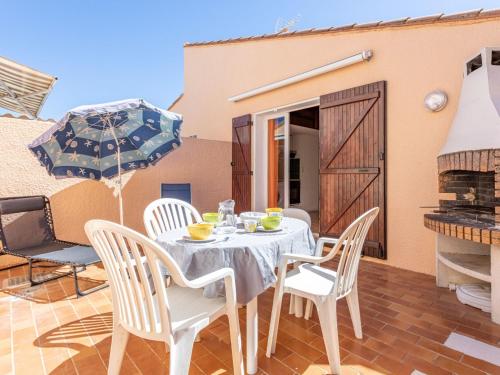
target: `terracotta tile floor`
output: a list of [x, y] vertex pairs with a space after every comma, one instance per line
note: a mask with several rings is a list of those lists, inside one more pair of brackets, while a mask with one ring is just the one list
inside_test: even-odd
[[[355, 340], [346, 304], [340, 301], [339, 310], [341, 355], [344, 374], [409, 374], [416, 369], [427, 374], [500, 374], [500, 368], [447, 348], [442, 345], [449, 333], [455, 331], [494, 345], [500, 345], [500, 326], [491, 323], [488, 315], [459, 303], [451, 291], [435, 288], [433, 277], [362, 261], [359, 280], [364, 339]], [[14, 282], [22, 282], [26, 268], [18, 268], [0, 272], [0, 374], [105, 374], [108, 359], [112, 321], [110, 294], [109, 288], [78, 299], [74, 297], [72, 280], [66, 277], [37, 287], [8, 286]], [[282, 314], [276, 355], [271, 360], [262, 355], [265, 347], [272, 300], [272, 289], [259, 298], [260, 329], [260, 351], [259, 366], [261, 374], [322, 374], [328, 369], [321, 332], [316, 316], [310, 321], [295, 318], [286, 312]], [[231, 364], [227, 320], [221, 319], [201, 333], [201, 342], [195, 345], [191, 366], [191, 374], [223, 374], [231, 372]], [[128, 346], [122, 374], [162, 374], [167, 372], [168, 363], [163, 344], [132, 338]], [[95, 267], [85, 272], [82, 277], [103, 279], [104, 271]], [[241, 329], [245, 333], [244, 309], [241, 313]], [[88, 287], [96, 283], [84, 282]]]

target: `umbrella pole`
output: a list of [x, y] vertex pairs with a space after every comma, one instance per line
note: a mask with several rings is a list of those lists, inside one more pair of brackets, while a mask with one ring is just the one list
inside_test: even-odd
[[119, 201], [120, 223], [122, 225], [124, 225], [123, 212], [122, 188], [121, 167], [121, 156], [119, 143], [114, 130], [114, 127], [109, 124], [107, 125], [109, 125], [115, 141], [116, 142], [117, 150], [118, 171], [119, 187], [118, 195]]
[[119, 179], [119, 192], [118, 190], [119, 198], [120, 218], [120, 224], [123, 225], [124, 225], [123, 213], [123, 207], [122, 192], [122, 188], [121, 169], [121, 164], [120, 151], [118, 151], [118, 165], [119, 173], [118, 171]]

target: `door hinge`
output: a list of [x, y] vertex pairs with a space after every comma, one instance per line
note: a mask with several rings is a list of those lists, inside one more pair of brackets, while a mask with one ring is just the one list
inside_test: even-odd
[[379, 160], [385, 160], [385, 152], [381, 151], [380, 153], [379, 151]]

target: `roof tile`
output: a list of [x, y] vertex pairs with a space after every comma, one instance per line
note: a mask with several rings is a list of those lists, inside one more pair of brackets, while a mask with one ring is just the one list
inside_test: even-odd
[[499, 16], [500, 14], [500, 8], [493, 8], [495, 9], [490, 9], [484, 10], [484, 8], [481, 12], [481, 16], [492, 17]]
[[347, 24], [335, 27], [335, 26], [330, 29], [333, 31], [341, 31], [351, 29], [356, 26], [356, 23], [351, 23], [353, 24]]
[[444, 14], [445, 13], [440, 13], [438, 14], [428, 15], [424, 16], [414, 17], [410, 17], [406, 22], [407, 24], [412, 23], [423, 23], [436, 21], [440, 19]]
[[378, 26], [382, 21], [377, 21], [375, 22], [369, 22], [360, 24], [356, 24], [355, 23], [354, 28], [370, 28]]
[[446, 14], [441, 17], [442, 20], [463, 19], [466, 18], [471, 18], [476, 17], [481, 13], [482, 9], [483, 8], [478, 8], [480, 9], [477, 9], [466, 11], [449, 14]]
[[406, 17], [402, 18], [390, 20], [380, 22], [379, 26], [389, 26], [403, 24], [407, 22], [410, 18], [411, 17]]
[[371, 29], [388, 27], [408, 26], [419, 24], [425, 24], [439, 22], [461, 21], [462, 20], [477, 18], [477, 19], [486, 18], [500, 17], [500, 8], [495, 9], [477, 9], [456, 13], [446, 15], [442, 13], [416, 17], [408, 17], [399, 19], [384, 21], [378, 21], [359, 24], [355, 23], [351, 24], [318, 29], [314, 28], [310, 29], [297, 31], [276, 33], [234, 38], [216, 41], [185, 43], [185, 47], [195, 46], [219, 44], [248, 41], [259, 39], [265, 39], [283, 37], [281, 38], [299, 35], [341, 32], [353, 29]]

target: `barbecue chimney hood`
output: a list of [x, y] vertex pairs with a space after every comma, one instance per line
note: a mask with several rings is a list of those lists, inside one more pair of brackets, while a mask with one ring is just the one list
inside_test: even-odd
[[493, 149], [500, 149], [500, 48], [483, 48], [478, 55], [466, 62], [464, 69], [464, 77], [457, 111], [444, 146], [440, 152], [440, 156], [457, 152]]

